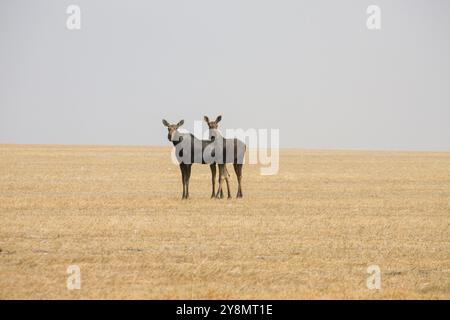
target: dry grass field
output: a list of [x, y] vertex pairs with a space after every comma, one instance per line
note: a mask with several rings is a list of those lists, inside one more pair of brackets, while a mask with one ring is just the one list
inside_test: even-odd
[[[243, 199], [234, 199], [237, 185], [231, 166], [233, 200], [210, 200], [210, 175], [208, 166], [194, 165], [190, 187], [191, 199], [182, 202], [180, 170], [170, 162], [170, 148], [132, 147], [48, 146], [0, 145], [0, 298], [77, 299], [95, 298], [206, 299], [214, 298], [301, 299], [347, 298], [352, 299], [423, 299], [450, 299], [450, 153], [425, 153], [282, 150], [279, 175], [261, 176], [257, 165], [244, 165]], [[366, 286], [367, 266], [378, 264], [382, 273], [382, 290], [369, 290]], [[67, 267], [73, 263], [81, 268], [81, 290], [67, 290]]]

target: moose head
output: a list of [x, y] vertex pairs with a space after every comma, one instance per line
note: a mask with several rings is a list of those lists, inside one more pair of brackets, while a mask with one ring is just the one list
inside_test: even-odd
[[184, 120], [179, 121], [177, 124], [172, 124], [168, 123], [164, 118], [162, 121], [162, 122], [165, 127], [167, 127], [168, 131], [168, 140], [171, 141], [176, 141], [177, 137], [176, 138], [177, 129], [184, 124]]
[[210, 121], [208, 117], [206, 116], [204, 116], [204, 119], [207, 124], [210, 130], [211, 129], [218, 129], [218, 123], [221, 121], [222, 117], [220, 114], [216, 119], [215, 121]]

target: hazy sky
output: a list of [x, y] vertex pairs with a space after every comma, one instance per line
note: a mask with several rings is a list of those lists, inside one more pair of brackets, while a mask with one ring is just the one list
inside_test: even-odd
[[[279, 128], [281, 147], [367, 149], [450, 150], [450, 0], [303, 1], [299, 0], [164, 0], [152, 1], [70, 0], [0, 0], [0, 143], [117, 144], [168, 145], [166, 129], [161, 124], [162, 117], [173, 123], [184, 118], [186, 129], [193, 130], [193, 120], [201, 120], [205, 114], [211, 117], [223, 114], [222, 128]], [[71, 3], [81, 7], [81, 30], [70, 31], [66, 28], [67, 8]], [[372, 3], [381, 7], [381, 30], [367, 30], [367, 7]]]

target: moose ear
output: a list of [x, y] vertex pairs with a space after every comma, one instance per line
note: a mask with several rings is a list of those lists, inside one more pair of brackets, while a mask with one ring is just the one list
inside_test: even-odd
[[169, 123], [164, 119], [163, 118], [162, 122], [164, 126], [168, 127], [169, 125]]
[[204, 116], [204, 121], [207, 123], [209, 123], [209, 118], [206, 116]]
[[183, 120], [179, 121], [179, 123], [177, 125], [177, 127], [179, 127], [183, 125], [184, 124], [184, 120]]
[[217, 123], [221, 121], [222, 117], [220, 114], [216, 119], [215, 123], [216, 122]]

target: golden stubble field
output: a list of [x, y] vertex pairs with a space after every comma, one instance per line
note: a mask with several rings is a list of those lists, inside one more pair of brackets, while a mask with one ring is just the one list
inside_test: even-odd
[[[279, 175], [261, 177], [258, 166], [244, 165], [243, 199], [210, 200], [210, 172], [207, 166], [196, 165], [193, 169], [190, 187], [191, 200], [181, 201], [181, 181], [179, 168], [170, 162], [170, 148], [0, 145], [0, 298], [77, 299], [102, 298], [201, 299], [220, 298], [281, 299], [366, 298], [370, 299], [411, 298], [450, 298], [450, 153], [416, 153], [282, 150]], [[374, 264], [381, 268], [381, 290], [370, 290], [366, 287], [367, 267]], [[68, 265], [79, 265], [81, 272], [81, 290], [67, 290]], [[237, 185], [234, 172], [229, 166], [234, 197]]]

